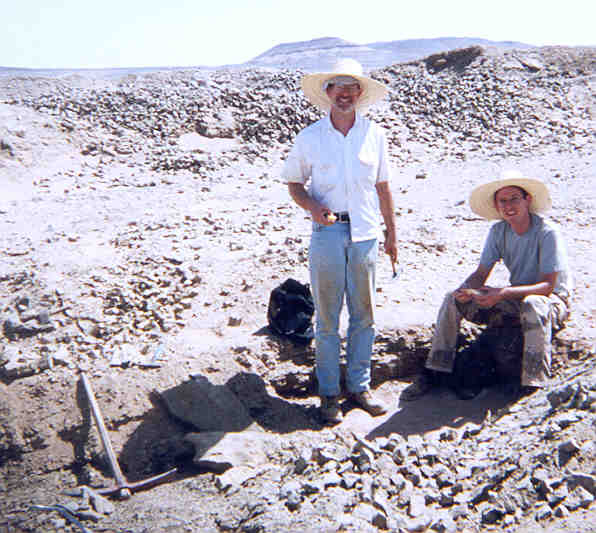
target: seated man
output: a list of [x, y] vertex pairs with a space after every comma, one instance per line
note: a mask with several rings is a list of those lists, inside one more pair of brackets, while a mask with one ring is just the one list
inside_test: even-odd
[[[511, 171], [503, 174], [500, 179], [480, 186], [473, 190], [470, 197], [470, 206], [475, 213], [488, 220], [501, 219], [490, 228], [477, 268], [456, 291], [447, 294], [440, 309], [430, 351], [425, 366], [425, 371], [401, 395], [402, 400], [413, 400], [426, 393], [432, 385], [454, 369], [458, 331], [462, 317], [479, 324], [495, 325], [520, 322], [523, 335], [520, 393], [525, 394], [545, 385], [551, 374], [551, 338], [553, 330], [561, 329], [569, 313], [569, 302], [572, 286], [565, 243], [557, 226], [535, 214], [551, 207], [550, 195], [545, 185], [540, 181], [523, 177], [519, 172]], [[496, 262], [502, 259], [510, 274], [510, 286], [492, 287], [484, 285]]]

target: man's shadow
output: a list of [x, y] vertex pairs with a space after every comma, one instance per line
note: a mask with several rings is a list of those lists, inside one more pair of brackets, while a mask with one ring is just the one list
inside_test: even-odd
[[490, 416], [498, 413], [507, 406], [511, 404], [512, 398], [504, 392], [503, 388], [498, 386], [486, 387], [473, 400], [462, 400], [458, 398], [454, 391], [446, 387], [438, 387], [433, 389], [423, 397], [413, 401], [399, 401], [398, 410], [381, 424], [367, 434], [368, 440], [380, 437], [388, 437], [392, 434], [398, 434], [406, 438], [410, 435], [421, 434], [441, 429], [452, 429], [457, 430], [470, 423], [480, 425]]
[[[302, 430], [320, 430], [323, 426], [319, 421], [316, 407], [287, 401], [270, 395], [262, 378], [255, 374], [243, 372], [235, 375], [223, 385], [212, 384], [205, 376], [195, 375], [178, 385], [159, 393], [150, 393], [151, 408], [142, 414], [142, 420], [127, 440], [118, 456], [119, 465], [127, 481], [134, 482], [177, 468], [179, 473], [174, 479], [178, 479], [203, 473], [192, 461], [196, 451], [184, 438], [190, 433], [203, 433], [213, 437], [211, 446], [215, 446], [224, 433], [239, 433], [246, 430], [285, 434]], [[84, 444], [88, 440], [93, 424], [84, 391], [79, 386], [77, 394], [84, 420], [75, 440], [76, 455], [83, 462], [90, 462], [106, 479], [111, 477], [109, 465], [102, 457], [104, 453], [90, 456]], [[117, 431], [118, 421], [105, 419], [105, 424], [113, 431]], [[81, 484], [87, 484], [87, 480], [81, 479]]]
[[[515, 394], [515, 384], [520, 382], [522, 352], [523, 348], [522, 335], [518, 327], [483, 328], [469, 338], [461, 336], [458, 340], [458, 349], [452, 374], [435, 373], [434, 384], [428, 393], [414, 401], [399, 401], [397, 412], [370, 433], [369, 437], [387, 436], [392, 433], [398, 433], [405, 437], [411, 434], [420, 434], [443, 428], [457, 429], [468, 423], [482, 424], [489, 415], [495, 415], [516, 399]], [[471, 399], [459, 399], [467, 396]]]

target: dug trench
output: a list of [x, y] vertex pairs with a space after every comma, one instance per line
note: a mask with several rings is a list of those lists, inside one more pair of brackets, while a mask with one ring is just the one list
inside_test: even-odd
[[[123, 472], [129, 481], [134, 482], [177, 468], [176, 480], [213, 471], [222, 472], [234, 464], [225, 458], [220, 462], [193, 460], [198, 452], [185, 437], [193, 432], [239, 432], [252, 429], [283, 435], [305, 430], [319, 431], [325, 428], [318, 415], [313, 346], [295, 343], [273, 334], [265, 327], [255, 333], [261, 340], [262, 353], [246, 346], [236, 347], [231, 354], [223, 352], [220, 357], [235, 357], [239, 370], [224, 380], [221, 374], [212, 382], [208, 374], [186, 374], [175, 365], [166, 363], [147, 368], [127, 362], [112, 366], [110, 376], [96, 374], [90, 368], [90, 377]], [[2, 421], [6, 432], [0, 466], [5, 472], [5, 489], [14, 495], [18, 491], [29, 492], [44, 477], [61, 477], [65, 489], [85, 485], [99, 489], [114, 484], [109, 466], [80, 376], [60, 366], [16, 380], [4, 374]], [[400, 388], [421, 371], [430, 343], [431, 330], [425, 327], [377, 334], [372, 359], [371, 388], [379, 391], [389, 406], [397, 405]], [[387, 424], [369, 420], [360, 428], [348, 422], [346, 430], [357, 432], [377, 427], [373, 435], [397, 433], [406, 436], [454, 424], [456, 418], [481, 424], [488, 412], [506, 408], [515, 398], [500, 398], [501, 403], [472, 402], [466, 406], [453, 397], [449, 406], [427, 412], [422, 422], [405, 414], [398, 421]], [[555, 336], [553, 369], [559, 379], [589, 357], [589, 346]], [[460, 351], [476, 342], [481, 328], [467, 327], [459, 338]], [[264, 361], [265, 372], [254, 373], [251, 359]], [[36, 415], [47, 408], [47, 401], [54, 403], [46, 417], [41, 419]], [[344, 401], [343, 408], [346, 413], [357, 407]], [[174, 383], [172, 387], [164, 388], [164, 382]], [[342, 361], [342, 383], [346, 364]], [[499, 389], [497, 377], [492, 388]], [[450, 414], [454, 401], [458, 408]]]
[[[204, 376], [185, 374], [173, 364], [164, 363], [148, 369], [128, 361], [111, 367], [111, 375], [106, 376], [89, 369], [90, 379], [114, 444], [122, 470], [130, 480], [137, 480], [176, 467], [182, 472], [195, 472], [192, 461], [194, 450], [183, 438], [190, 431], [241, 431], [254, 423], [265, 430], [282, 434], [305, 429], [319, 430], [323, 427], [318, 417], [314, 368], [314, 348], [310, 345], [299, 345], [270, 333], [265, 326], [257, 334], [265, 348], [260, 354], [246, 346], [236, 347], [232, 353], [222, 353], [218, 357], [235, 359], [239, 370], [224, 381], [222, 375], [210, 382], [208, 373]], [[72, 486], [83, 485], [98, 486], [109, 482], [110, 471], [97, 432], [80, 376], [59, 361], [50, 369], [20, 369], [19, 375], [4, 368], [1, 379], [3, 383], [3, 423], [13, 430], [4, 434], [4, 442], [10, 444], [3, 449], [0, 465], [7, 470], [6, 486], [11, 492], [22, 488], [29, 476], [47, 475], [53, 472], [72, 472]], [[421, 337], [422, 331], [410, 329], [402, 335], [377, 336], [372, 365], [372, 387], [376, 389], [384, 383], [407, 378], [418, 371], [427, 349], [428, 336]], [[265, 362], [266, 371], [257, 373], [251, 370], [253, 358]], [[49, 400], [54, 404], [48, 416], [41, 419], [37, 416]], [[177, 383], [167, 390], [161, 384], [167, 381]], [[228, 406], [231, 392], [238, 402]], [[12, 470], [22, 464], [25, 470]], [[224, 388], [229, 394], [217, 393]]]

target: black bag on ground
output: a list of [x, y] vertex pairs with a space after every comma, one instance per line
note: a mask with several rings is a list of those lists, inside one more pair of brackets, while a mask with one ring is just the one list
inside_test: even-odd
[[301, 283], [291, 278], [289, 278], [271, 292], [268, 308], [268, 322], [272, 331], [280, 335], [286, 336], [294, 341], [302, 343], [309, 343], [314, 336], [312, 324], [312, 318], [314, 314], [314, 304], [309, 285]]

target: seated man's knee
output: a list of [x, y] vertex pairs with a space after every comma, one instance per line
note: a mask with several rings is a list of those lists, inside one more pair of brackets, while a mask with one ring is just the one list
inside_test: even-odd
[[536, 295], [528, 295], [521, 300], [520, 311], [520, 317], [523, 323], [535, 323], [546, 324], [550, 316], [550, 305], [547, 297]]
[[530, 312], [541, 315], [547, 314], [550, 306], [549, 302], [547, 297], [539, 295], [528, 295], [522, 299], [520, 308], [522, 312]]
[[455, 298], [455, 294], [456, 290], [452, 290], [450, 291], [446, 291], [448, 292], [444, 293], [444, 297], [443, 300], [445, 301], [454, 300]]

